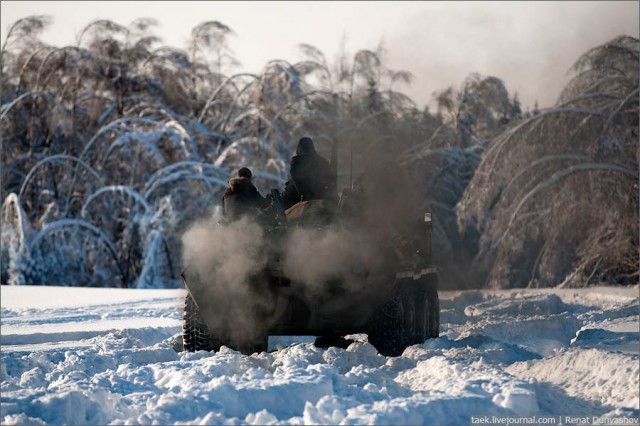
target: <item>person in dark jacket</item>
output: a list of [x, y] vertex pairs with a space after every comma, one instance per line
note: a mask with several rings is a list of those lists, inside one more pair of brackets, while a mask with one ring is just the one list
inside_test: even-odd
[[335, 200], [334, 180], [332, 174], [329, 162], [323, 157], [316, 152], [312, 139], [303, 136], [299, 141], [296, 151], [296, 155], [292, 157], [290, 164], [290, 178], [285, 187], [282, 197], [285, 204], [285, 209], [300, 201], [316, 200], [320, 199]]
[[253, 184], [251, 180], [252, 176], [250, 169], [243, 167], [238, 172], [238, 176], [229, 180], [229, 188], [227, 188], [222, 197], [223, 211], [225, 217], [231, 220], [235, 220], [240, 219], [243, 215], [256, 216], [265, 208], [269, 206], [270, 200], [262, 196]]

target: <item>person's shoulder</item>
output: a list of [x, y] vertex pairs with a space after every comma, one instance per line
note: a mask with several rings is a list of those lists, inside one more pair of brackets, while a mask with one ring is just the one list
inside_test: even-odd
[[243, 185], [243, 181], [247, 179], [239, 177], [235, 177], [228, 180], [229, 187], [225, 190], [225, 195], [230, 195], [242, 190]]

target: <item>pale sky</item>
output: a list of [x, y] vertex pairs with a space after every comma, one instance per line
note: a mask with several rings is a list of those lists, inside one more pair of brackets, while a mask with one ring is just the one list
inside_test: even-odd
[[339, 53], [342, 38], [346, 35], [346, 49], [352, 54], [361, 49], [374, 50], [383, 39], [387, 52], [386, 64], [390, 69], [410, 71], [416, 77], [412, 85], [402, 89], [421, 107], [431, 100], [432, 92], [452, 86], [459, 87], [465, 77], [474, 72], [501, 78], [511, 94], [517, 91], [524, 106], [532, 106], [537, 99], [540, 107], [552, 106], [568, 79], [567, 70], [582, 53], [621, 34], [639, 37], [639, 1], [541, 2], [481, 2], [361, 1], [351, 2], [329, 1], [261, 1], [255, 2], [205, 1], [1, 1], [1, 39], [3, 43], [10, 24], [23, 17], [35, 14], [52, 15], [53, 23], [41, 36], [47, 43], [58, 46], [74, 44], [77, 33], [94, 19], [110, 19], [125, 26], [137, 18], [150, 17], [160, 21], [154, 33], [162, 38], [164, 44], [183, 49], [193, 27], [205, 21], [218, 20], [235, 31], [229, 45], [242, 65], [236, 71], [259, 72], [268, 60], [283, 59], [293, 63], [302, 58], [296, 46], [301, 43], [311, 44], [321, 49], [330, 61]]

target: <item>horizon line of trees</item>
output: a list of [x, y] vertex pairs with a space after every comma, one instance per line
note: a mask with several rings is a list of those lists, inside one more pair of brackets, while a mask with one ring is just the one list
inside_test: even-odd
[[[251, 167], [261, 188], [280, 187], [287, 178], [288, 160], [300, 135], [312, 135], [321, 152], [327, 153], [332, 142], [339, 141], [340, 164], [349, 164], [352, 149], [359, 154], [353, 165], [356, 174], [365, 166], [368, 153], [387, 148], [421, 185], [425, 206], [433, 210], [436, 261], [444, 267], [443, 280], [458, 288], [556, 285], [573, 275], [576, 282], [638, 282], [637, 140], [637, 89], [638, 39], [622, 36], [585, 54], [576, 65], [576, 75], [554, 108], [523, 112], [517, 95], [509, 95], [501, 79], [472, 74], [458, 88], [447, 88], [434, 94], [438, 111], [419, 110], [409, 97], [393, 89], [399, 84], [411, 84], [412, 74], [385, 66], [383, 46], [350, 54], [344, 51], [332, 62], [315, 46], [299, 45], [303, 60], [293, 63], [281, 60], [268, 61], [260, 74], [228, 72], [238, 65], [227, 41], [233, 30], [219, 21], [206, 21], [194, 28], [185, 50], [163, 45], [153, 31], [156, 21], [144, 17], [124, 26], [108, 20], [94, 20], [79, 32], [75, 46], [50, 47], [38, 37], [50, 19], [34, 15], [13, 23], [0, 51], [2, 170], [1, 283], [137, 287], [176, 287], [181, 266], [181, 236], [188, 225], [215, 212], [230, 175], [241, 166]], [[353, 173], [342, 166], [339, 175], [340, 187], [350, 186]], [[575, 192], [594, 194], [597, 209]], [[604, 224], [605, 211], [617, 213]], [[550, 217], [561, 219], [551, 224], [543, 220]]]

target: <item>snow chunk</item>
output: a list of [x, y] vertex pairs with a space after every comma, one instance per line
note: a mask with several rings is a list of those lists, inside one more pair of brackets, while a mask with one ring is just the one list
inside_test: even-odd
[[493, 403], [497, 405], [511, 410], [521, 416], [527, 416], [538, 413], [539, 409], [536, 394], [532, 390], [516, 387], [508, 386], [502, 389], [501, 393], [495, 395], [492, 399]]

